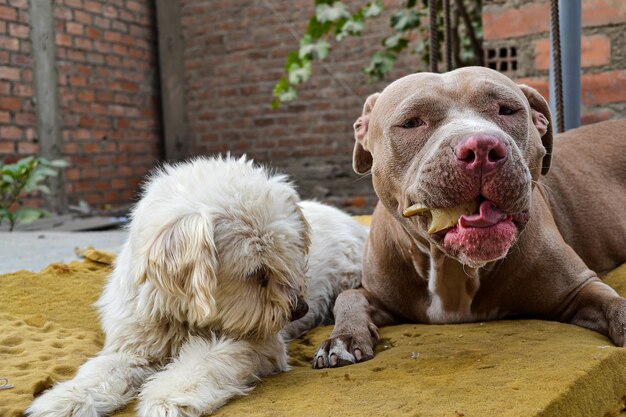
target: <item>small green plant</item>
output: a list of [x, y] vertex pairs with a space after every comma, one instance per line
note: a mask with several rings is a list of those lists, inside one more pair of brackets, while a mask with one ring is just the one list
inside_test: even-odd
[[44, 158], [36, 158], [31, 156], [22, 159], [12, 164], [4, 164], [0, 161], [0, 225], [6, 219], [9, 223], [11, 232], [17, 223], [26, 224], [51, 214], [43, 209], [23, 206], [22, 198], [34, 192], [49, 194], [51, 190], [44, 183], [47, 178], [57, 176], [58, 169], [66, 167], [67, 163], [63, 160], [54, 160], [50, 161]]

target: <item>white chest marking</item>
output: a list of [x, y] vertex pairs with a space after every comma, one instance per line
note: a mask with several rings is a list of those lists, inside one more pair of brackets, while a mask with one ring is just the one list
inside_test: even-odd
[[470, 312], [473, 299], [480, 285], [479, 279], [474, 269], [466, 273], [463, 269], [462, 265], [455, 265], [451, 260], [437, 263], [431, 256], [428, 287], [431, 302], [426, 312], [431, 323], [441, 324], [448, 323], [457, 323], [474, 321], [479, 318]]

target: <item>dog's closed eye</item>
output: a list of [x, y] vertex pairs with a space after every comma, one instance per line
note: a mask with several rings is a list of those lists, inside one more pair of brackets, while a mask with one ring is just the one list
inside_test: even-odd
[[248, 274], [248, 279], [257, 281], [261, 287], [265, 288], [267, 286], [269, 278], [268, 277], [268, 272], [266, 267], [262, 266], [252, 272]]

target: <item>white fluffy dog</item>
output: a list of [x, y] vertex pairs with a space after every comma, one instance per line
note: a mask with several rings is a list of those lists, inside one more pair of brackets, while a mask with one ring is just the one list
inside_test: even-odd
[[[248, 392], [257, 378], [288, 369], [286, 347], [281, 330], [287, 338], [297, 337], [306, 330], [330, 319], [335, 298], [340, 291], [360, 285], [362, 248], [366, 235], [365, 229], [339, 210], [314, 202], [299, 202], [299, 196], [285, 176], [273, 175], [248, 160], [228, 158], [203, 158], [165, 168], [154, 175], [147, 184], [143, 198], [133, 210], [129, 238], [118, 258], [113, 272], [97, 305], [106, 337], [103, 350], [80, 368], [74, 379], [60, 383], [36, 399], [26, 412], [31, 416], [62, 416], [89, 417], [109, 414], [139, 395], [138, 415], [148, 417], [197, 416], [214, 411], [232, 397]], [[308, 311], [304, 301], [308, 281]]]

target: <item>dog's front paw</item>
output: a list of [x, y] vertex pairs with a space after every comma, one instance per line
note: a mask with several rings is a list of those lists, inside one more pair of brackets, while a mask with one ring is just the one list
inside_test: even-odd
[[323, 342], [315, 354], [313, 361], [313, 368], [318, 369], [332, 367], [338, 367], [352, 364], [372, 359], [374, 355], [374, 346], [377, 339], [378, 341], [378, 334], [374, 325], [371, 325], [368, 333], [362, 332], [355, 334], [341, 334], [331, 337]]
[[49, 390], [39, 397], [35, 399], [25, 412], [25, 415], [32, 417], [89, 417], [98, 416], [98, 413], [90, 397], [78, 390], [68, 389], [63, 383], [58, 386]]
[[626, 299], [620, 297], [614, 299], [610, 305], [607, 312], [608, 334], [611, 339], [617, 346], [626, 347]]
[[168, 400], [152, 400], [150, 401], [141, 401], [136, 414], [140, 417], [198, 417], [203, 413], [189, 406], [184, 406]]

